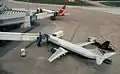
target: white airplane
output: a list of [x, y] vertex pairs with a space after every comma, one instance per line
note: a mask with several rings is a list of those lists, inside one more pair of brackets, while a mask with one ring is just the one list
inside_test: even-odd
[[[91, 59], [94, 59], [99, 66], [102, 62], [104, 62], [108, 64], [109, 64], [113, 61], [109, 58], [112, 56], [115, 54], [116, 54], [114, 50], [109, 46], [110, 42], [108, 41], [107, 41], [102, 44], [97, 43], [95, 38], [91, 37], [92, 38], [88, 38], [88, 42], [81, 43], [75, 44], [72, 43], [65, 40], [58, 38], [63, 36], [63, 31], [58, 31], [60, 32], [53, 33], [52, 35], [37, 33], [21, 33], [5, 32], [0, 32], [0, 40], [9, 40], [24, 41], [32, 41], [37, 42], [37, 45], [40, 46], [41, 46], [42, 43], [46, 42], [46, 43], [50, 42], [58, 46], [60, 48], [56, 49], [58, 48], [54, 48], [50, 51], [53, 51], [53, 54], [48, 60], [51, 62], [56, 59], [60, 57], [62, 55], [64, 55], [70, 51], [71, 51], [78, 54]], [[90, 44], [94, 44], [98, 46], [98, 50], [99, 50], [98, 52], [102, 54], [98, 54], [94, 52], [92, 51], [94, 50], [90, 50], [82, 46], [88, 45]], [[23, 49], [25, 48], [21, 49], [21, 56], [24, 56], [22, 57], [26, 56], [25, 49]]]
[[89, 42], [82, 43], [76, 44], [74, 44], [65, 40], [59, 38], [52, 35], [46, 35], [47, 37], [47, 42], [50, 42], [59, 46], [58, 50], [57, 48], [54, 48], [50, 51], [55, 51], [52, 56], [48, 59], [49, 61], [50, 62], [51, 62], [57, 58], [58, 58], [62, 55], [64, 55], [70, 51], [71, 51], [78, 54], [88, 58], [96, 60], [96, 62], [99, 66], [103, 61], [108, 63], [109, 64], [112, 62], [110, 58], [112, 56], [117, 53], [113, 52], [102, 53], [102, 55], [97, 54], [88, 49], [83, 47], [84, 46], [90, 44], [92, 44], [96, 42], [95, 38], [89, 38]]

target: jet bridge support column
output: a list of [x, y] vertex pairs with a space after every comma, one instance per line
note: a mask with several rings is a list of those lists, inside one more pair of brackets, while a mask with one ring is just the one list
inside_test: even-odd
[[30, 18], [30, 17], [29, 13], [26, 13], [25, 18], [25, 20], [23, 24], [22, 23], [22, 28], [26, 28], [31, 27]]

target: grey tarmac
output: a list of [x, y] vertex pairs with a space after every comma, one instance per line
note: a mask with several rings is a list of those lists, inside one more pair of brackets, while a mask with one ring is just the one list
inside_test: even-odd
[[[87, 59], [83, 58], [80, 56], [74, 54], [70, 54], [62, 57], [59, 59], [57, 59], [51, 63], [47, 60], [52, 54], [50, 51], [50, 45], [42, 45], [42, 47], [37, 47], [36, 43], [35, 43], [28, 48], [26, 49], [27, 53], [27, 57], [23, 58], [20, 57], [20, 49], [24, 47], [25, 45], [29, 43], [30, 42], [21, 42], [21, 43], [17, 45], [3, 56], [0, 57], [0, 74], [4, 73], [9, 74], [119, 74], [120, 72], [120, 50], [119, 52], [120, 44], [120, 21], [120, 16], [102, 12], [90, 10], [88, 10], [81, 8], [69, 8], [68, 6], [67, 11], [71, 14], [68, 16], [58, 18], [58, 20], [52, 22], [47, 18], [39, 21], [42, 24], [29, 32], [42, 32], [50, 34], [54, 32], [59, 30], [63, 30], [64, 31], [64, 35], [63, 39], [64, 39], [73, 43], [77, 43], [86, 41], [89, 36], [93, 36], [97, 38], [99, 40], [98, 41], [102, 42], [105, 40], [110, 40], [114, 46], [115, 49], [117, 54], [111, 59], [113, 59], [113, 63], [111, 65], [105, 64], [104, 63], [99, 66], [94, 61]], [[26, 7], [28, 6], [23, 4], [21, 5], [17, 4], [13, 3], [15, 4], [8, 3], [9, 6], [14, 7]], [[60, 6], [45, 6], [45, 8], [52, 9], [56, 8], [54, 9], [56, 10], [60, 8]], [[31, 9], [34, 8], [36, 8], [36, 5], [32, 4], [34, 5], [30, 5]]]

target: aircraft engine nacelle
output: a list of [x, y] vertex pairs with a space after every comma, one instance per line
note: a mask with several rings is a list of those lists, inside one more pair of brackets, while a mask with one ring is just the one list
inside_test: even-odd
[[88, 40], [88, 42], [92, 42], [95, 43], [96, 42], [96, 38], [94, 37], [89, 37]]
[[52, 54], [56, 52], [58, 50], [56, 48], [52, 48], [50, 49], [52, 53]]
[[63, 37], [63, 31], [61, 30], [59, 31], [58, 31], [52, 34], [52, 35], [56, 37], [61, 38]]

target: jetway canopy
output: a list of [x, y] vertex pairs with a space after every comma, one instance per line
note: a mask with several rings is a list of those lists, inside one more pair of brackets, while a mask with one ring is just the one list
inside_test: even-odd
[[39, 33], [20, 33], [6, 32], [0, 32], [0, 40], [10, 40], [23, 41], [33, 41], [37, 39], [38, 36], [39, 38]]
[[[39, 44], [41, 41], [45, 42], [43, 41], [48, 41], [48, 37], [50, 39], [52, 39], [51, 36], [50, 36], [46, 34], [42, 34], [41, 32], [37, 33], [24, 33], [10, 32], [0, 32], [0, 40], [7, 40], [20, 41], [36, 41], [34, 40], [38, 41]], [[60, 30], [60, 31], [53, 33], [52, 35], [56, 37], [61, 38], [63, 35], [63, 31]]]
[[46, 12], [37, 14], [36, 13], [37, 19], [41, 19], [49, 17], [54, 15], [55, 14], [50, 14]]

